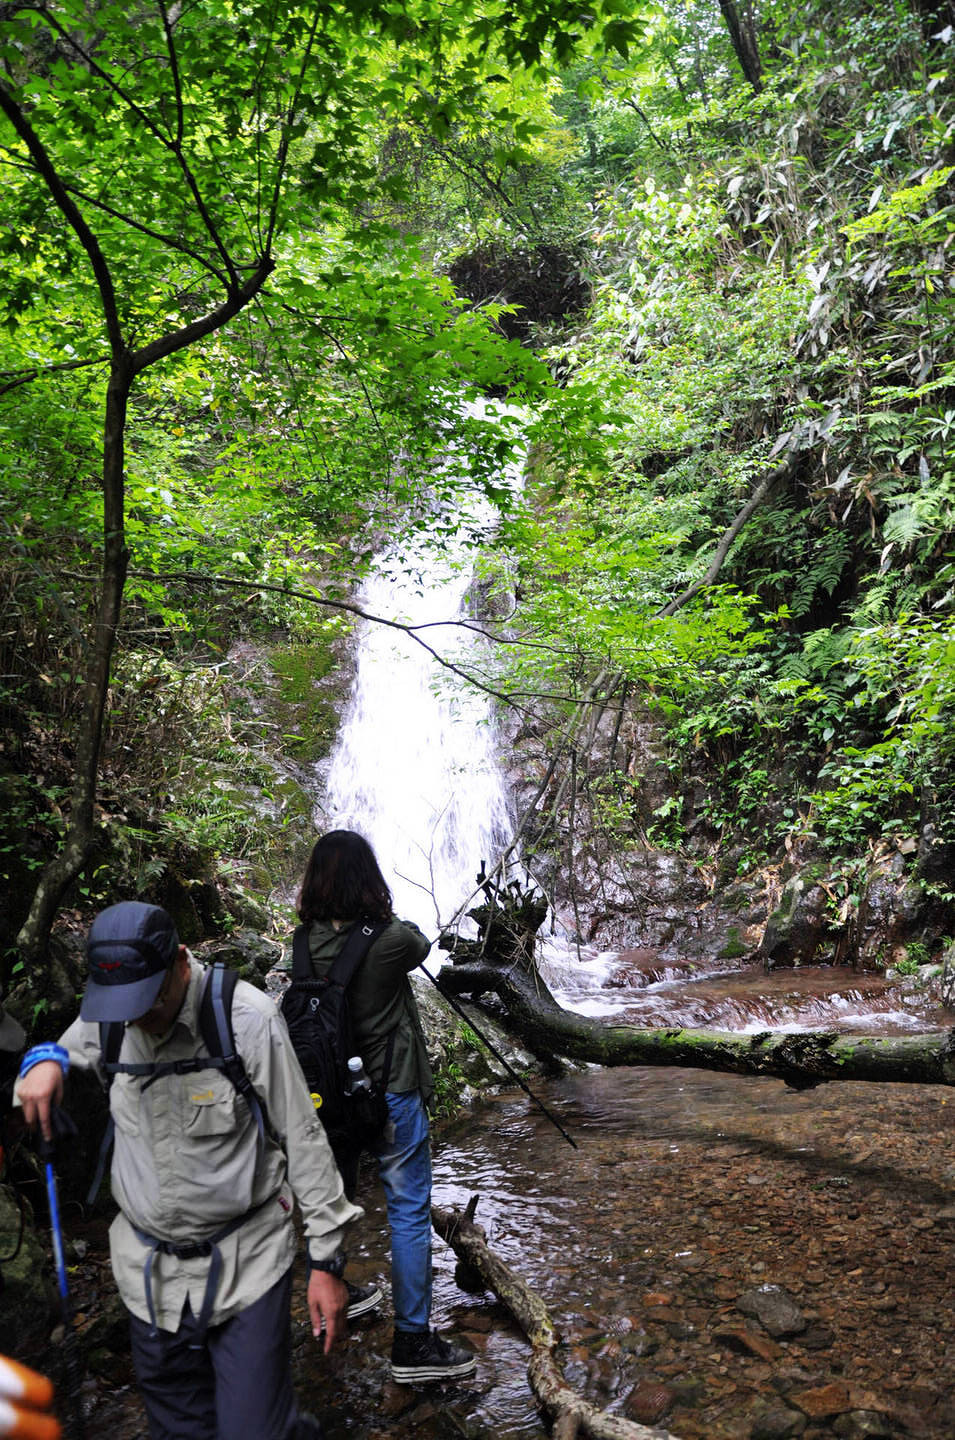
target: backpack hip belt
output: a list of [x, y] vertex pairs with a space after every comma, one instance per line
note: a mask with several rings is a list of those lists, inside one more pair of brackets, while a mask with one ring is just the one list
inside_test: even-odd
[[197, 1333], [191, 1349], [201, 1349], [208, 1328], [222, 1267], [222, 1256], [218, 1245], [274, 1200], [274, 1195], [264, 1201], [228, 1222], [207, 1239], [200, 1241], [191, 1241], [180, 1244], [160, 1239], [129, 1222], [138, 1239], [150, 1249], [143, 1266], [145, 1300], [150, 1323], [150, 1337], [154, 1338], [158, 1333], [152, 1285], [152, 1271], [157, 1254], [170, 1255], [178, 1259], [198, 1258], [207, 1255], [211, 1258], [197, 1323]]

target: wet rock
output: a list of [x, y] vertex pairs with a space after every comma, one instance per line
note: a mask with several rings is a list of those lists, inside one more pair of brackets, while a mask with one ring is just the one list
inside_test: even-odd
[[781, 1347], [766, 1336], [758, 1335], [742, 1326], [727, 1326], [714, 1331], [714, 1340], [739, 1354], [752, 1354], [767, 1361], [777, 1359], [782, 1353]]
[[930, 818], [923, 826], [920, 834], [916, 866], [916, 874], [920, 882], [937, 885], [948, 888], [951, 877], [955, 870], [955, 843], [939, 835], [936, 825]]
[[685, 1408], [692, 1408], [700, 1403], [704, 1395], [705, 1389], [704, 1383], [698, 1376], [682, 1373], [674, 1376], [668, 1380], [668, 1386], [674, 1394], [675, 1402]]
[[651, 1348], [648, 1342], [648, 1338], [645, 1332], [641, 1330], [635, 1330], [620, 1337], [620, 1345], [622, 1350], [631, 1355], [638, 1357], [651, 1353]]
[[807, 1329], [807, 1321], [791, 1296], [778, 1285], [766, 1284], [743, 1293], [736, 1302], [737, 1308], [744, 1314], [757, 1319], [770, 1334], [776, 1338], [799, 1334]]
[[806, 1428], [807, 1421], [804, 1415], [781, 1404], [770, 1404], [757, 1412], [749, 1433], [751, 1440], [787, 1440], [791, 1437], [802, 1435]]
[[[410, 977], [426, 1040], [429, 1058], [436, 1075], [453, 1064], [465, 1082], [459, 1098], [462, 1104], [476, 1094], [487, 1093], [495, 1088], [513, 1084], [500, 1062], [475, 1045], [463, 1031], [461, 1018], [429, 980], [419, 973], [413, 973]], [[459, 1002], [466, 1015], [473, 1016], [474, 1027], [485, 1036], [509, 1065], [521, 1075], [538, 1074], [542, 1068], [540, 1060], [522, 1047], [486, 1012], [465, 1002]]]
[[111, 1293], [102, 1303], [102, 1309], [84, 1326], [80, 1326], [80, 1317], [77, 1317], [77, 1328], [81, 1331], [83, 1348], [116, 1356], [127, 1356], [131, 1349], [128, 1312], [117, 1294]]
[[850, 1404], [848, 1387], [843, 1382], [833, 1382], [823, 1386], [790, 1394], [790, 1401], [811, 1419], [817, 1421], [841, 1414], [847, 1410]]
[[857, 926], [857, 950], [859, 963], [864, 967], [882, 968], [886, 960], [895, 958], [907, 941], [920, 932], [932, 907], [921, 888], [908, 880], [903, 857], [895, 851], [870, 877], [860, 897]]
[[[44, 1250], [32, 1226], [21, 1214], [9, 1191], [0, 1188], [0, 1254], [12, 1257], [3, 1261], [4, 1294], [0, 1314], [0, 1350], [13, 1355], [22, 1354], [24, 1345], [41, 1341], [49, 1334], [54, 1312], [54, 1297], [52, 1288], [47, 1281]], [[20, 1233], [21, 1219], [24, 1227], [18, 1253], [13, 1255]]]
[[86, 1365], [91, 1374], [113, 1386], [121, 1384], [127, 1378], [128, 1362], [124, 1357], [120, 1357], [107, 1347], [98, 1347], [86, 1353], [85, 1360]]
[[219, 961], [238, 972], [241, 978], [260, 986], [264, 984], [268, 973], [282, 964], [283, 952], [281, 945], [266, 939], [256, 931], [249, 929], [242, 929], [234, 932], [227, 941], [217, 943], [202, 950], [201, 957], [204, 963], [210, 964]]
[[381, 1418], [395, 1418], [405, 1413], [417, 1403], [417, 1398], [414, 1391], [410, 1387], [397, 1384], [390, 1380], [384, 1385], [376, 1407]]
[[829, 898], [824, 888], [808, 873], [792, 877], [785, 885], [778, 906], [769, 916], [758, 952], [768, 969], [817, 963], [829, 957], [819, 952], [831, 947], [832, 935], [829, 920]]
[[830, 1349], [834, 1341], [834, 1337], [832, 1331], [824, 1325], [818, 1324], [812, 1324], [800, 1336], [800, 1344], [806, 1349], [813, 1351], [820, 1351]]
[[896, 1440], [896, 1430], [893, 1423], [886, 1416], [874, 1411], [856, 1410], [840, 1415], [833, 1424], [835, 1434], [848, 1440], [862, 1440], [865, 1436], [870, 1440]]
[[654, 1425], [667, 1413], [676, 1398], [674, 1392], [670, 1387], [652, 1379], [639, 1382], [625, 1398], [623, 1408], [626, 1415], [631, 1419], [643, 1425]]
[[949, 1008], [955, 1008], [955, 942], [951, 942], [946, 948], [943, 954], [942, 959], [941, 997], [943, 1005]]

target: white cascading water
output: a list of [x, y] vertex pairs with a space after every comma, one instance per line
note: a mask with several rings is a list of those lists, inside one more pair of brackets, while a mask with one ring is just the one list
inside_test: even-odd
[[[508, 840], [513, 824], [505, 788], [495, 755], [495, 727], [489, 698], [443, 667], [410, 634], [371, 622], [362, 622], [358, 642], [355, 679], [338, 740], [330, 758], [326, 787], [328, 826], [355, 829], [371, 843], [392, 889], [396, 913], [419, 924], [431, 937], [452, 920], [473, 893], [482, 861], [491, 867]], [[371, 615], [429, 628], [420, 633], [430, 647], [459, 664], [486, 641], [452, 623], [462, 617], [473, 572], [465, 543], [451, 540], [439, 555], [423, 545], [418, 554], [383, 555], [359, 595], [360, 606]], [[472, 532], [476, 519], [490, 532], [494, 514], [486, 502], [475, 499], [466, 517]]]

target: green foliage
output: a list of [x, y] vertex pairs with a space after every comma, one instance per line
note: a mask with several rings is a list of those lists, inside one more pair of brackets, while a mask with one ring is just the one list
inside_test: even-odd
[[[841, 854], [916, 831], [924, 794], [943, 791], [951, 779], [953, 534], [951, 364], [955, 327], [951, 272], [953, 111], [949, 32], [924, 39], [916, 13], [903, 3], [842, 13], [774, 11], [764, 16], [764, 90], [740, 92], [723, 36], [679, 6], [655, 32], [629, 110], [624, 72], [600, 71], [601, 97], [578, 66], [576, 96], [556, 104], [590, 146], [574, 173], [594, 184], [592, 310], [547, 353], [566, 387], [614, 398], [603, 420], [609, 459], [598, 480], [572, 470], [531, 492], [534, 520], [509, 525], [524, 618], [551, 648], [543, 662], [547, 690], [583, 693], [597, 665], [628, 677], [636, 696], [666, 723], [673, 775], [693, 780], [697, 814], [713, 837], [743, 834], [764, 851], [802, 834]], [[678, 597], [704, 574], [719, 539], [759, 480], [788, 454], [793, 460], [768, 501], [749, 518], [710, 585], [689, 606]], [[654, 843], [677, 843], [692, 814], [667, 801], [649, 825]], [[524, 686], [543, 673], [536, 653], [512, 664]], [[603, 135], [633, 136], [632, 169]]]
[[278, 693], [273, 702], [273, 708], [282, 727], [283, 748], [296, 758], [311, 763], [328, 753], [338, 728], [340, 710], [344, 700], [341, 686], [323, 689], [322, 684], [335, 668], [334, 648], [327, 642], [323, 644], [316, 637], [311, 644], [294, 646], [274, 651], [270, 659], [271, 667], [279, 681]]
[[456, 1047], [452, 1042], [445, 1046], [445, 1053], [434, 1074], [434, 1088], [433, 1111], [436, 1116], [444, 1118], [453, 1118], [458, 1112], [461, 1106], [463, 1092], [467, 1085], [467, 1077], [456, 1054]]
[[[273, 267], [254, 303], [137, 376], [126, 421], [124, 521], [131, 561], [103, 761], [103, 834], [133, 888], [155, 882], [162, 859], [152, 837], [233, 857], [261, 852], [274, 786], [252, 704], [226, 703], [219, 673], [237, 636], [280, 635], [274, 669], [279, 735], [300, 761], [322, 754], [334, 729], [333, 655], [348, 622], [312, 602], [345, 600], [381, 545], [424, 535], [439, 549], [479, 493], [501, 517], [483, 579], [514, 619], [491, 664], [495, 682], [559, 721], [601, 675], [662, 727], [676, 794], [649, 809], [628, 770], [584, 778], [595, 826], [616, 846], [643, 832], [660, 846], [744, 836], [749, 856], [803, 834], [842, 854], [916, 831], [923, 798], [952, 784], [955, 556], [953, 203], [951, 35], [925, 35], [913, 5], [761, 7], [762, 90], [745, 84], [717, 8], [675, 1], [664, 11], [552, 4], [363, 6], [249, 4], [240, 14], [214, 0], [176, 11], [59, 1], [8, 15], [0, 42], [4, 65], [0, 209], [0, 689], [5, 745], [37, 776], [17, 818], [45, 846], [59, 833], [95, 596], [90, 561], [102, 542], [102, 413], [113, 335], [103, 306], [106, 265], [123, 344], [142, 349], [210, 315], [266, 257]], [[513, 305], [462, 300], [447, 278], [462, 255], [546, 256], [549, 244], [576, 258], [574, 316], [522, 329], [536, 348], [505, 339]], [[707, 578], [719, 542], [762, 480], [783, 466], [775, 486]], [[465, 401], [493, 393], [524, 407], [493, 426], [464, 411]], [[53, 204], [17, 105], [66, 185]], [[504, 472], [526, 450], [528, 487], [518, 495]], [[79, 207], [90, 233], [64, 224], [65, 197]], [[257, 789], [262, 813], [243, 816], [242, 786]], [[488, 547], [491, 523], [470, 521], [472, 545]], [[105, 880], [95, 868], [83, 879], [92, 900]]]

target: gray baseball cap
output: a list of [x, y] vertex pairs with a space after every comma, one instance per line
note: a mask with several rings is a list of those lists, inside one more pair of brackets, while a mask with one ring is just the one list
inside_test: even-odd
[[162, 908], [137, 901], [125, 901], [109, 907], [97, 916], [90, 929], [87, 946], [89, 976], [80, 1011], [82, 1020], [100, 1022], [137, 1020], [151, 1008], [179, 949], [178, 935], [171, 917]]

